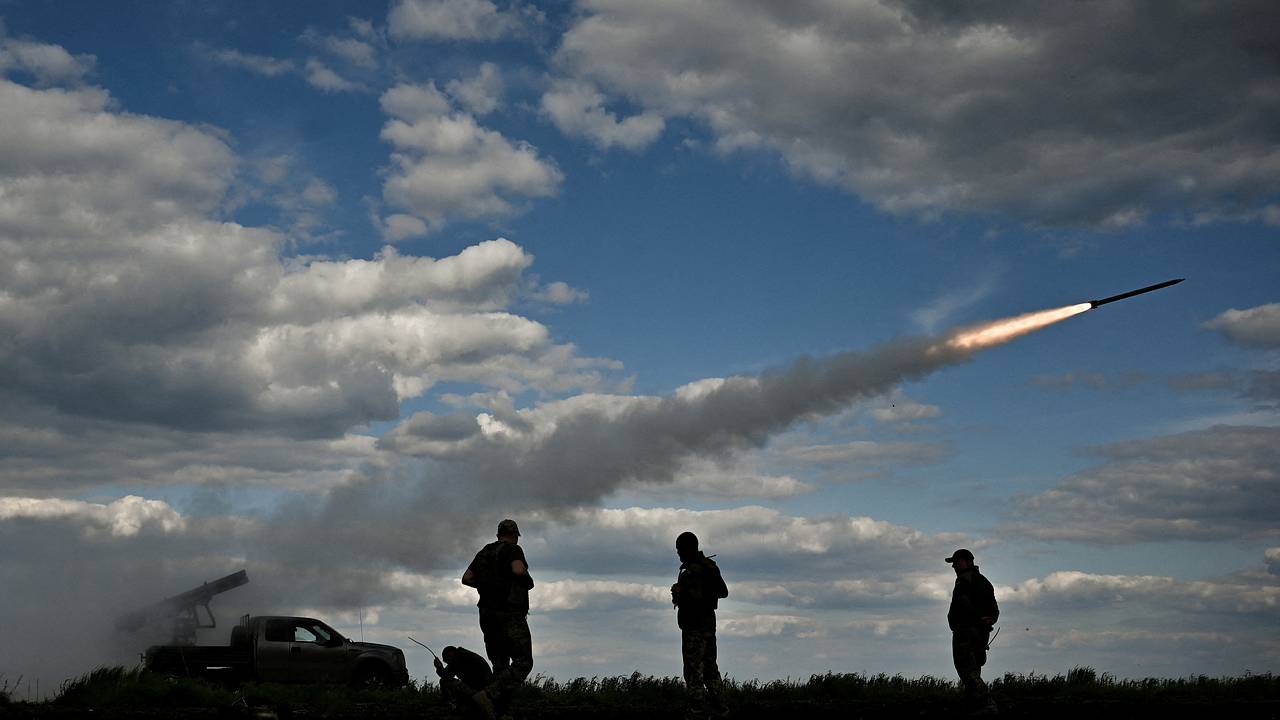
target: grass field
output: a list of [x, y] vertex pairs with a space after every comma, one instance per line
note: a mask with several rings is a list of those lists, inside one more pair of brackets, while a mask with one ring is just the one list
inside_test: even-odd
[[[111, 718], [209, 717], [304, 718], [454, 718], [434, 683], [380, 691], [356, 691], [340, 686], [304, 686], [253, 684], [231, 687], [198, 680], [172, 678], [143, 671], [114, 667], [99, 669], [63, 686], [55, 699], [39, 703], [22, 702], [8, 696], [0, 697], [0, 716], [42, 718], [84, 717]], [[1280, 718], [1280, 678], [1269, 674], [1222, 678], [1119, 680], [1088, 668], [1078, 668], [1063, 676], [1008, 674], [990, 683], [1004, 717], [1130, 717], [1152, 713], [1177, 717]], [[844, 717], [885, 718], [924, 717], [964, 714], [956, 684], [948, 680], [881, 675], [825, 674], [801, 681], [727, 682], [725, 698], [735, 718]], [[562, 682], [539, 676], [523, 688], [514, 705], [516, 718], [680, 718], [684, 703], [683, 684], [677, 679], [634, 675], [627, 677], [583, 678]]]

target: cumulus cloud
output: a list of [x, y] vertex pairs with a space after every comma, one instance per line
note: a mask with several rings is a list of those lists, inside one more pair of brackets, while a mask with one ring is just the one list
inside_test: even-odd
[[1216, 426], [1210, 429], [1107, 445], [1092, 451], [1107, 460], [1103, 465], [1068, 477], [1054, 488], [1021, 501], [1021, 518], [1012, 527], [1017, 533], [1044, 539], [1061, 539], [1103, 543], [1180, 539], [1209, 540], [1238, 538], [1256, 534], [1273, 535], [1280, 504], [1280, 427]]
[[72, 519], [88, 533], [106, 532], [113, 536], [134, 537], [147, 525], [163, 533], [182, 531], [185, 527], [184, 518], [165, 502], [130, 495], [106, 504], [47, 498], [0, 497], [0, 522], [21, 518], [44, 519]]
[[500, 10], [494, 3], [487, 0], [396, 0], [389, 12], [387, 20], [389, 33], [396, 38], [422, 40], [494, 40], [517, 31], [520, 27], [519, 15], [512, 12]]
[[504, 83], [500, 69], [496, 64], [486, 62], [480, 65], [475, 75], [465, 78], [451, 80], [446, 85], [446, 92], [466, 109], [476, 115], [484, 115], [495, 111], [502, 105], [504, 88]]
[[[669, 574], [674, 556], [674, 539], [686, 529], [698, 535], [705, 553], [718, 553], [725, 568], [732, 566], [736, 582], [757, 579], [766, 582], [777, 572], [790, 579], [815, 578], [897, 582], [905, 575], [935, 566], [962, 537], [956, 534], [932, 534], [870, 517], [841, 514], [813, 517], [798, 516], [759, 506], [746, 506], [723, 510], [692, 510], [677, 508], [580, 508], [572, 510], [540, 512], [521, 520], [522, 542], [530, 556], [553, 556], [556, 568], [599, 574]], [[598, 551], [598, 538], [610, 537], [611, 552], [602, 557]]]
[[1002, 604], [1050, 608], [1114, 606], [1132, 603], [1151, 609], [1173, 609], [1191, 613], [1272, 614], [1280, 609], [1280, 586], [1236, 584], [1228, 582], [1187, 581], [1161, 576], [1102, 575], [1075, 571], [1059, 571], [1042, 578], [1034, 578], [1015, 585], [997, 587], [996, 591]]
[[308, 59], [305, 64], [305, 77], [307, 82], [314, 87], [326, 92], [349, 92], [361, 90], [363, 86], [341, 76], [322, 61], [314, 57]]
[[1280, 347], [1280, 303], [1272, 303], [1242, 310], [1232, 309], [1224, 311], [1204, 326], [1218, 331], [1231, 341], [1245, 347], [1268, 348]]
[[620, 121], [615, 114], [605, 109], [606, 98], [594, 87], [586, 82], [558, 81], [542, 96], [542, 110], [565, 135], [589, 138], [598, 148], [605, 149], [616, 146], [633, 151], [638, 151], [648, 146], [660, 136], [665, 126], [662, 116], [649, 112], [637, 114]]
[[[536, 386], [561, 390], [600, 381], [604, 364], [578, 357], [571, 346], [553, 343], [544, 325], [504, 311], [507, 303], [530, 288], [522, 273], [532, 258], [507, 240], [488, 241], [444, 260], [401, 256], [389, 249], [372, 259], [284, 258], [285, 238], [275, 232], [209, 219], [231, 185], [238, 159], [220, 137], [190, 125], [117, 111], [101, 89], [40, 90], [0, 79], [0, 265], [3, 392], [9, 403], [23, 399], [73, 415], [155, 423], [191, 430], [271, 428], [299, 435], [340, 435], [355, 424], [397, 417], [400, 401], [448, 379], [518, 390]], [[299, 191], [299, 202], [318, 206], [334, 200], [333, 188], [315, 178]]]
[[1273, 98], [1278, 83], [1268, 58], [1255, 49], [1267, 45], [1276, 7], [1263, 0], [1241, 7], [1144, 6], [1143, 13], [1120, 3], [1083, 16], [1064, 5], [991, 3], [957, 8], [908, 0], [794, 5], [770, 2], [634, 3], [621, 0], [588, 0], [564, 37], [556, 58], [565, 72], [663, 117], [686, 116], [706, 122], [722, 150], [769, 148], [800, 174], [846, 189], [891, 212], [929, 216], [944, 211], [999, 211], [1042, 225], [1129, 226], [1167, 210], [1258, 207], [1276, 193], [1280, 156], [1269, 129], [1278, 123]]
[[481, 127], [470, 114], [454, 111], [449, 100], [432, 84], [420, 85], [400, 84], [382, 95], [382, 108], [391, 118], [383, 127], [381, 138], [397, 149], [391, 156], [392, 166], [382, 192], [386, 203], [424, 221], [429, 229], [437, 229], [450, 218], [500, 217], [516, 212], [518, 199], [552, 196], [557, 192], [564, 177], [552, 161], [542, 158], [532, 144], [511, 142], [498, 132]]
[[0, 25], [0, 73], [9, 73], [16, 70], [28, 73], [41, 85], [78, 84], [93, 70], [97, 58], [89, 54], [73, 55], [60, 46], [28, 40], [5, 37], [4, 28]]

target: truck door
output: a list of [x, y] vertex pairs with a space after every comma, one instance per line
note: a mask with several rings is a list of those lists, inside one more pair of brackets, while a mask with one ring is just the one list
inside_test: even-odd
[[299, 682], [344, 682], [347, 678], [347, 669], [355, 653], [350, 652], [340, 634], [319, 621], [305, 618], [295, 620], [293, 627], [295, 646], [297, 650], [292, 652], [295, 680]]
[[295, 644], [292, 619], [286, 618], [267, 618], [262, 621], [257, 639], [255, 660], [257, 671], [257, 679], [262, 682], [294, 682], [292, 653]]

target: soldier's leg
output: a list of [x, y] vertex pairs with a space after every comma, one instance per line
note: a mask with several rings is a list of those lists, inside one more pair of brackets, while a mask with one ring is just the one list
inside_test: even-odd
[[693, 630], [682, 630], [682, 641], [683, 671], [689, 698], [689, 716], [705, 715], [707, 700], [707, 689], [705, 683], [706, 638], [704, 633]]
[[501, 619], [496, 611], [480, 609], [480, 625], [484, 640], [485, 651], [495, 674], [509, 666], [510, 659], [505, 630]]
[[509, 664], [500, 671], [494, 674], [489, 687], [489, 693], [499, 706], [505, 706], [514, 692], [530, 673], [533, 665], [531, 645], [531, 638], [526, 615], [505, 612], [502, 621], [503, 636], [507, 655], [510, 660]]
[[705, 649], [703, 655], [703, 678], [710, 703], [717, 711], [722, 711], [725, 707], [722, 695], [722, 681], [718, 666], [718, 660], [717, 641], [715, 631], [711, 630], [704, 635]]
[[[963, 688], [966, 700], [975, 706], [980, 703], [985, 696], [986, 686], [981, 677], [981, 663], [985, 661], [985, 647], [978, 648], [979, 637], [976, 632], [969, 630], [953, 631], [953, 661]], [[977, 654], [981, 648], [982, 658]]]

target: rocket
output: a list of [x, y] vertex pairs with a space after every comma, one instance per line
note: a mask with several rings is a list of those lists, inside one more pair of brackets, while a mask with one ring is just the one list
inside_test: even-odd
[[1186, 278], [1179, 278], [1166, 281], [1131, 291], [1123, 293], [1097, 300], [1088, 301], [1091, 309], [1109, 303], [1167, 287], [1174, 285], [1183, 281]]

